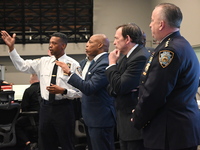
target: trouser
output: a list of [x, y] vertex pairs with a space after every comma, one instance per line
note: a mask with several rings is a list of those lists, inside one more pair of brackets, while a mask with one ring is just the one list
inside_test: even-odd
[[120, 150], [145, 150], [142, 138], [141, 140], [126, 141], [124, 141], [120, 140]]
[[115, 150], [114, 145], [114, 127], [103, 127], [105, 128], [88, 127], [88, 132], [89, 134], [92, 147], [92, 150]]
[[[26, 142], [30, 141], [33, 142], [37, 142], [38, 134], [37, 126], [34, 126], [31, 124], [29, 116], [20, 116], [17, 120], [15, 128], [16, 132], [17, 144], [19, 146], [25, 146]], [[35, 121], [38, 122], [38, 116], [34, 116]]]
[[74, 150], [74, 138], [75, 124], [74, 109], [72, 103], [72, 101], [68, 100], [60, 100], [55, 102], [57, 103], [50, 103], [47, 101], [43, 100], [41, 104], [40, 111], [39, 130], [40, 134], [40, 142], [39, 149], [42, 150], [57, 150], [59, 146], [62, 147], [62, 150]]

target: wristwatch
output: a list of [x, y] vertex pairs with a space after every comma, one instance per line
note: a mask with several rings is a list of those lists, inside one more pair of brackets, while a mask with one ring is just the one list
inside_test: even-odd
[[64, 75], [69, 76], [75, 72], [71, 71], [67, 74], [68, 73], [64, 73]]
[[75, 72], [71, 71], [68, 73], [68, 77], [69, 76]]
[[67, 93], [67, 89], [65, 89], [63, 93], [62, 94], [62, 95], [66, 95]]

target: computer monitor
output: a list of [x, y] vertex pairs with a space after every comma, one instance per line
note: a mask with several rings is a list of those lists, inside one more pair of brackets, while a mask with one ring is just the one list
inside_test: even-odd
[[20, 101], [21, 101], [25, 90], [29, 87], [31, 86], [27, 84], [28, 85], [12, 85], [12, 90], [15, 91], [14, 99]]

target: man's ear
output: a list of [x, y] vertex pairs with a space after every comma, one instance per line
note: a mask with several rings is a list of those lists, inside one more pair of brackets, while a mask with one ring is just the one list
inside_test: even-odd
[[62, 46], [62, 47], [64, 50], [67, 46], [68, 45], [63, 43]]
[[100, 50], [103, 46], [103, 44], [101, 43], [100, 44], [99, 42], [98, 47]]
[[127, 40], [126, 43], [130, 43], [132, 40], [128, 34], [126, 40]]
[[165, 22], [163, 20], [161, 21], [160, 22], [159, 30], [162, 30], [165, 26]]

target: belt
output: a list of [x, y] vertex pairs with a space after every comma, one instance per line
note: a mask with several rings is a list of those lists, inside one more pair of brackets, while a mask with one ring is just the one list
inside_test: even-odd
[[53, 102], [47, 101], [49, 100], [42, 99], [42, 103], [45, 105], [58, 105], [67, 104], [71, 104], [72, 100], [67, 99], [55, 100]]

